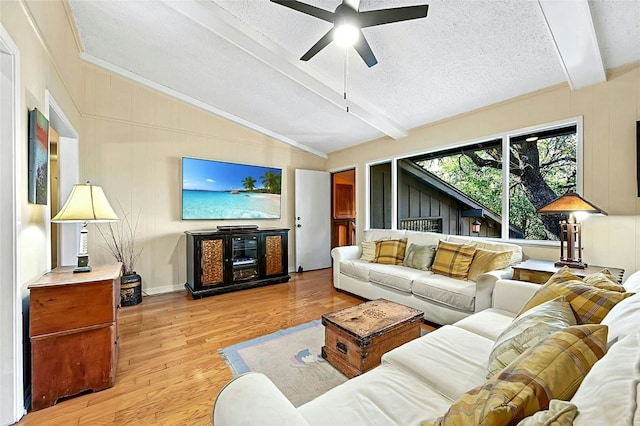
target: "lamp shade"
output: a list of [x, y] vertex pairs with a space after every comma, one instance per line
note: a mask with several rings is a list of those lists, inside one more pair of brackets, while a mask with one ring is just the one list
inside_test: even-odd
[[582, 212], [607, 215], [606, 212], [593, 204], [587, 201], [578, 194], [574, 192], [568, 192], [568, 193], [560, 197], [537, 210], [537, 213], [542, 214], [557, 214], [577, 212]]
[[109, 203], [101, 187], [87, 183], [85, 184], [76, 184], [61, 210], [50, 220], [53, 222], [105, 222], [118, 221], [119, 219]]

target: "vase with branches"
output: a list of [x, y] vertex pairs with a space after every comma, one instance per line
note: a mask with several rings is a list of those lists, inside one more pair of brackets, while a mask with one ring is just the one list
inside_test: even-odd
[[137, 228], [139, 220], [139, 214], [134, 223], [131, 221], [128, 213], [123, 213], [120, 223], [107, 223], [103, 230], [98, 226], [98, 230], [109, 251], [116, 261], [121, 262], [123, 266], [123, 275], [121, 281], [121, 306], [128, 306], [137, 304], [142, 301], [141, 286], [142, 278], [135, 272], [135, 266], [144, 249], [136, 245]]

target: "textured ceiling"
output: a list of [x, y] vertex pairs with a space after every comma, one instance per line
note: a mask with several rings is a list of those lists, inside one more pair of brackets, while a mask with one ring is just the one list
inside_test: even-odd
[[[308, 62], [298, 60], [332, 25], [265, 0], [165, 1], [90, 1], [68, 0], [83, 46], [85, 59], [172, 94], [284, 141], [321, 155], [387, 135], [400, 137], [412, 128], [566, 81], [567, 77], [539, 2], [527, 0], [425, 0], [429, 5], [428, 18], [369, 28], [362, 30], [380, 63], [369, 69], [353, 50], [346, 52], [331, 44]], [[604, 68], [608, 69], [640, 61], [640, 0], [608, 0], [588, 2]], [[419, 1], [389, 0], [361, 0], [360, 11], [419, 4]], [[333, 12], [340, 2], [332, 0], [306, 0], [310, 4]], [[346, 103], [342, 98], [346, 80], [348, 98]]]

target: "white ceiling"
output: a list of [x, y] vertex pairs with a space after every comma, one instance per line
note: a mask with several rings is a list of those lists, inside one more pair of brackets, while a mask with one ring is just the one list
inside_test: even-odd
[[[68, 0], [84, 49], [84, 59], [308, 151], [321, 155], [384, 136], [401, 138], [412, 128], [567, 81], [574, 89], [596, 83], [605, 70], [640, 61], [640, 0], [433, 0], [361, 0], [360, 11], [429, 3], [428, 18], [368, 28], [362, 30], [380, 63], [369, 69], [353, 49], [346, 52], [332, 43], [308, 62], [297, 60], [331, 28], [331, 24], [265, 0], [214, 0], [122, 1]], [[310, 4], [333, 12], [340, 0], [305, 0]], [[347, 102], [343, 99], [346, 60]]]

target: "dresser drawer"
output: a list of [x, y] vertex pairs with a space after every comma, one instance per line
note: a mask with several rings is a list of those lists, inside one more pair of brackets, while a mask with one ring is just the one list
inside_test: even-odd
[[66, 331], [93, 325], [111, 323], [115, 321], [117, 301], [114, 300], [114, 280], [106, 280], [87, 283], [75, 283], [53, 286], [31, 288], [30, 301], [30, 337], [41, 335]]

